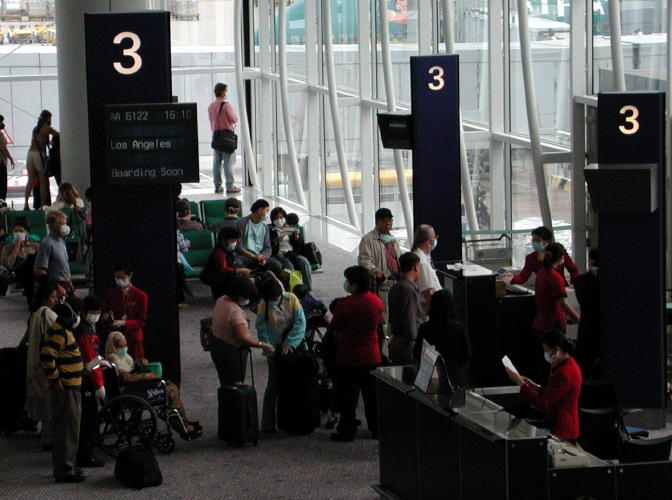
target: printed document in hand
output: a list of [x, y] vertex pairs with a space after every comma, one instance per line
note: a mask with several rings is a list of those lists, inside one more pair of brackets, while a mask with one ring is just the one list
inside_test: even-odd
[[518, 374], [517, 370], [510, 359], [509, 359], [507, 355], [506, 355], [502, 358], [502, 362], [505, 367], [516, 374]]

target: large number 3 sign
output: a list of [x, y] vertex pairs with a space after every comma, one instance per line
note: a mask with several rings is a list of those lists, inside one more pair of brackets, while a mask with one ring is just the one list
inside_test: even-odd
[[620, 125], [619, 130], [622, 134], [629, 135], [634, 134], [638, 132], [640, 126], [637, 120], [639, 116], [639, 112], [638, 108], [632, 105], [625, 105], [620, 110], [618, 114], [625, 115], [625, 121], [628, 125]]
[[141, 45], [141, 41], [138, 35], [132, 32], [125, 31], [127, 32], [121, 32], [116, 35], [113, 40], [113, 44], [120, 44], [125, 39], [130, 39], [132, 43], [131, 47], [123, 50], [122, 54], [126, 57], [130, 57], [133, 61], [132, 65], [128, 67], [119, 62], [114, 62], [113, 65], [114, 69], [121, 74], [126, 75], [130, 75], [135, 73], [141, 69], [142, 65], [142, 59], [137, 52]]
[[429, 74], [433, 76], [432, 81], [428, 85], [429, 89], [436, 91], [440, 90], [444, 87], [445, 83], [444, 78], [444, 69], [440, 66], [432, 66], [428, 71]]

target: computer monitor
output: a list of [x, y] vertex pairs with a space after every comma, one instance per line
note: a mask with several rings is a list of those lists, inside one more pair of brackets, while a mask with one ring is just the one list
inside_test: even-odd
[[383, 147], [391, 149], [413, 149], [413, 120], [411, 114], [391, 113], [378, 113], [378, 121]]

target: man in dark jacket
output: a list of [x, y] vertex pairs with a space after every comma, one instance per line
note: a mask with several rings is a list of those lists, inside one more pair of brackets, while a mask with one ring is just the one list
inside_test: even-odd
[[389, 352], [391, 361], [396, 364], [406, 364], [413, 363], [413, 348], [417, 335], [418, 327], [426, 320], [421, 303], [420, 294], [416, 284], [420, 274], [420, 260], [418, 256], [410, 251], [399, 257], [400, 279], [390, 290], [388, 297], [388, 303], [391, 340], [389, 346]]

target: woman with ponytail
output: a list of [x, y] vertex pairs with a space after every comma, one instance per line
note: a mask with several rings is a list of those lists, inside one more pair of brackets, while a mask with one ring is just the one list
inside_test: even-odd
[[545, 333], [541, 339], [545, 359], [551, 366], [551, 371], [548, 383], [546, 387], [537, 384], [530, 379], [508, 369], [509, 378], [520, 387], [520, 397], [545, 413], [552, 424], [552, 433], [559, 438], [572, 442], [577, 440], [580, 433], [579, 425], [578, 404], [582, 382], [582, 375], [579, 367], [571, 355], [574, 346], [568, 341], [560, 330], [554, 329]]
[[535, 300], [537, 308], [537, 314], [533, 323], [533, 328], [541, 333], [553, 329], [557, 329], [566, 332], [567, 316], [576, 321], [580, 320], [579, 315], [567, 301], [567, 297], [564, 278], [558, 270], [564, 264], [565, 250], [560, 243], [552, 243], [546, 247], [543, 268], [539, 270], [536, 280], [535, 291]]

